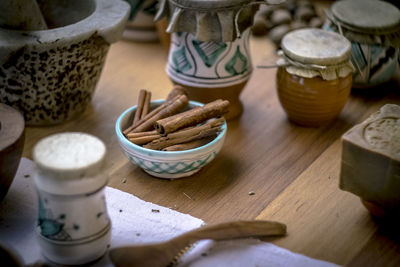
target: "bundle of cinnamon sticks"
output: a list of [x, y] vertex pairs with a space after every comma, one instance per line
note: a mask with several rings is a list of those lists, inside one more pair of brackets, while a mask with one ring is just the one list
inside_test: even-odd
[[136, 144], [149, 149], [168, 151], [177, 151], [190, 149], [202, 146], [213, 140], [221, 130], [224, 121], [223, 114], [228, 113], [229, 101], [225, 100], [216, 100], [207, 104], [184, 111], [188, 106], [189, 102], [186, 90], [181, 86], [176, 85], [168, 95], [165, 101], [159, 106], [150, 111], [151, 92], [143, 89], [139, 91], [138, 104], [131, 125], [123, 131], [127, 139]]

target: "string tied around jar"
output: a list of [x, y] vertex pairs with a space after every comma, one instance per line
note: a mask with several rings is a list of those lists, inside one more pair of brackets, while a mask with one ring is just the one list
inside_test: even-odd
[[292, 59], [288, 56], [282, 50], [278, 50], [277, 54], [279, 58], [276, 62], [276, 64], [268, 65], [258, 65], [257, 68], [272, 68], [285, 67], [289, 73], [308, 78], [312, 78], [318, 76], [322, 77], [325, 80], [332, 80], [336, 79], [340, 77], [345, 77], [351, 73], [355, 71], [353, 64], [348, 60], [340, 62], [335, 64], [329, 65], [324, 65], [309, 63], [303, 63]]

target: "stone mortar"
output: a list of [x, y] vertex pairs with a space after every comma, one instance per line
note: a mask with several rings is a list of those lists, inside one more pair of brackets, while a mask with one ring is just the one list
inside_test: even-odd
[[[110, 44], [120, 38], [128, 16], [129, 5], [121, 0], [92, 0], [80, 5], [77, 0], [70, 1], [71, 15], [60, 16], [58, 26], [52, 29], [39, 31], [17, 31], [0, 28], [0, 102], [14, 107], [20, 110], [24, 115], [25, 120], [28, 125], [44, 125], [60, 123], [82, 113], [91, 101], [95, 88], [100, 76]], [[57, 17], [60, 12], [55, 0], [45, 8], [51, 13], [48, 17], [52, 17], [53, 23], [57, 25]], [[73, 13], [79, 10], [72, 10], [77, 7], [81, 7], [78, 13]], [[76, 21], [68, 25], [68, 20]], [[70, 10], [60, 10], [65, 13]]]

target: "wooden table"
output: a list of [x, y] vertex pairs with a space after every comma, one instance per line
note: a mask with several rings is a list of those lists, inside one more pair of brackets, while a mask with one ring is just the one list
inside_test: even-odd
[[[202, 219], [209, 224], [230, 220], [249, 219], [264, 219], [281, 221], [288, 225], [288, 235], [273, 242], [292, 251], [339, 264], [357, 266], [379, 266], [400, 265], [400, 249], [398, 237], [375, 222], [361, 204], [358, 197], [338, 189], [338, 180], [341, 151], [340, 137], [347, 130], [386, 103], [400, 103], [399, 79], [374, 89], [375, 94], [352, 94], [340, 117], [333, 123], [323, 128], [303, 128], [290, 123], [279, 103], [275, 89], [275, 70], [256, 69], [241, 96], [245, 108], [241, 118], [228, 124], [227, 139], [220, 153], [213, 162], [191, 177], [172, 181], [154, 178], [129, 162], [119, 147], [114, 130], [114, 125], [119, 114], [137, 102], [139, 89], [144, 88], [153, 91], [153, 99], [165, 98], [172, 86], [164, 70], [167, 59], [167, 51], [158, 43], [136, 43], [121, 40], [111, 48], [91, 106], [80, 117], [60, 125], [45, 127], [27, 127], [24, 156], [31, 158], [31, 151], [37, 141], [50, 134], [67, 131], [78, 131], [90, 133], [99, 137], [106, 143], [108, 151], [106, 165], [111, 178], [108, 185], [133, 194], [140, 198]], [[251, 45], [254, 66], [272, 59], [274, 54], [274, 46], [265, 38], [252, 38]]]

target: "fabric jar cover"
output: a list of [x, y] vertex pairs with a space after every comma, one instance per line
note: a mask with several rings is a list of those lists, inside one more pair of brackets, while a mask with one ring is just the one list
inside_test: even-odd
[[169, 22], [166, 32], [170, 33], [175, 32], [188, 32], [195, 36], [195, 39], [202, 41], [230, 42], [241, 36], [246, 29], [252, 25], [254, 15], [260, 4], [275, 4], [283, 1], [266, 0], [262, 1], [248, 0], [160, 0], [159, 10], [154, 20], [158, 20], [167, 15]]
[[281, 43], [282, 51], [279, 51], [280, 58], [277, 63], [281, 66], [285, 66], [288, 73], [303, 77], [310, 78], [319, 76], [326, 80], [331, 80], [347, 76], [355, 70], [349, 60], [351, 52], [351, 44], [347, 39], [336, 33], [318, 29], [310, 28], [292, 31], [284, 36]]
[[400, 47], [400, 10], [390, 3], [374, 0], [354, 0], [352, 1], [338, 1], [333, 4], [330, 11], [326, 10], [327, 18], [338, 28], [338, 32], [343, 35], [351, 41], [367, 44], [378, 44], [384, 46]]

